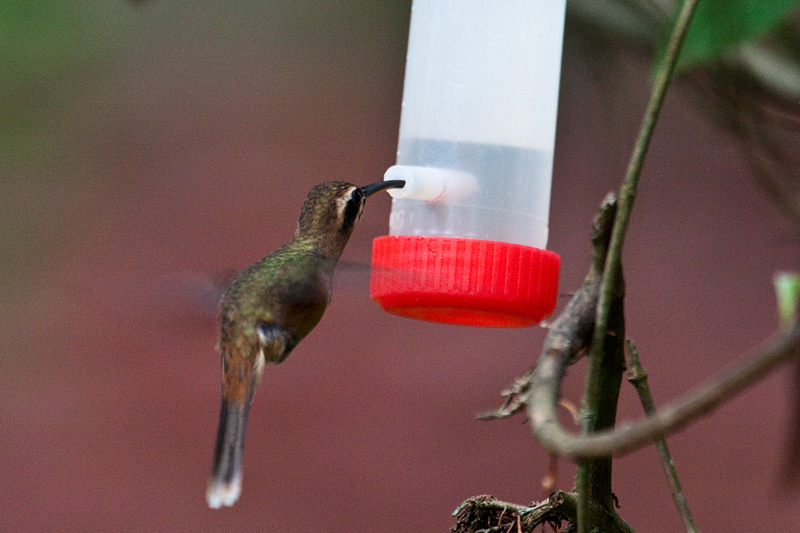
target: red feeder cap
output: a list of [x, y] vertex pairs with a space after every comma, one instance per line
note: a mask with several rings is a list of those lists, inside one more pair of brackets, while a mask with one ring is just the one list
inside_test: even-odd
[[371, 287], [371, 297], [388, 312], [409, 318], [463, 325], [502, 327], [520, 327], [534, 325], [552, 313], [556, 303], [560, 257], [552, 252], [528, 246], [487, 240], [431, 236], [384, 236], [373, 240]]

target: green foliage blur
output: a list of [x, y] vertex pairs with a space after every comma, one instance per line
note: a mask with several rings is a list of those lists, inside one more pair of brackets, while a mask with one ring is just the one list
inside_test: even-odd
[[[679, 59], [678, 70], [683, 70], [702, 63], [707, 63], [719, 58], [730, 51], [747, 44], [754, 43], [774, 30], [793, 13], [798, 4], [798, 0], [701, 0], [697, 7]], [[666, 44], [665, 38], [658, 57], [662, 57]]]
[[95, 11], [89, 2], [75, 2], [8, 0], [0, 3], [0, 142], [7, 157], [15, 153], [32, 154], [36, 146], [41, 147], [49, 129], [70, 104], [70, 92], [86, 71], [93, 69], [105, 54]]
[[113, 34], [113, 23], [109, 23], [116, 11], [127, 6], [110, 4], [104, 11], [98, 3], [85, 0], [66, 2], [56, 1], [3, 0], [0, 4], [0, 287], [0, 301], [18, 294], [22, 284], [30, 280], [28, 274], [42, 263], [59, 241], [48, 225], [59, 213], [58, 185], [73, 180], [76, 174], [69, 171], [64, 155], [70, 151], [64, 140], [75, 136], [69, 130], [70, 117], [80, 110], [92, 75], [106, 67], [113, 48], [109, 36]]

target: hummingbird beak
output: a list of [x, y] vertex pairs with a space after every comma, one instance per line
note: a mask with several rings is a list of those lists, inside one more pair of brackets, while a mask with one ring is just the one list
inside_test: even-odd
[[366, 198], [376, 193], [386, 189], [397, 188], [402, 188], [406, 185], [404, 180], [388, 180], [385, 181], [374, 183], [360, 188], [365, 198]]

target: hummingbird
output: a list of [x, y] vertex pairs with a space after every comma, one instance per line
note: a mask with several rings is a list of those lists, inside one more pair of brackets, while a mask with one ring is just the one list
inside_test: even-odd
[[294, 236], [287, 244], [248, 267], [235, 279], [223, 294], [220, 301], [220, 335], [217, 349], [221, 355], [222, 379], [222, 399], [212, 472], [208, 482], [206, 496], [208, 505], [214, 509], [235, 504], [241, 492], [243, 451], [248, 412], [255, 390], [261, 380], [266, 363], [279, 364], [285, 360], [293, 349], [319, 322], [331, 298], [334, 269], [362, 212], [367, 197], [385, 189], [405, 187], [403, 180], [389, 180], [361, 187], [346, 182], [328, 182], [313, 187], [305, 199]]

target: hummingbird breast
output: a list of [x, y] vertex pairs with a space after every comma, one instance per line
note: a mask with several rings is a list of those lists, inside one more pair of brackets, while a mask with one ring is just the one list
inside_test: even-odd
[[[220, 349], [225, 352], [224, 345], [232, 343], [241, 349], [258, 350], [259, 337], [257, 328], [263, 325], [281, 328], [292, 340], [289, 349], [302, 340], [319, 322], [330, 300], [333, 272], [335, 261], [328, 258], [315, 247], [295, 238], [288, 244], [252, 265], [237, 278], [224, 294], [220, 305], [221, 323]], [[267, 362], [280, 362], [289, 354], [265, 354]]]

